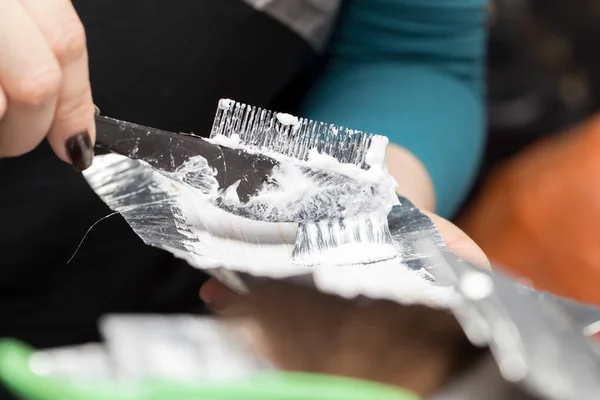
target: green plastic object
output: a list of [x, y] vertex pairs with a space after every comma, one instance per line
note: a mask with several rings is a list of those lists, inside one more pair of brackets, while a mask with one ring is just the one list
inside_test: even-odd
[[76, 382], [42, 376], [33, 373], [29, 367], [29, 360], [34, 350], [22, 343], [12, 340], [1, 340], [0, 345], [0, 380], [15, 394], [25, 400], [421, 400], [418, 396], [409, 391], [376, 383], [346, 378], [312, 374], [292, 373], [260, 374], [256, 376], [234, 382], [218, 383], [205, 382], [189, 383], [153, 380], [131, 383], [116, 381], [88, 381]]

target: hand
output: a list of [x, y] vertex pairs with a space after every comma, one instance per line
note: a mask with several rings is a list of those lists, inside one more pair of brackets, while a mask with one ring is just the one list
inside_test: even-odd
[[77, 170], [83, 170], [90, 166], [93, 158], [93, 143], [95, 139], [94, 108], [89, 79], [88, 58], [84, 28], [70, 0], [1, 0], [0, 5], [0, 157], [18, 156], [33, 150], [45, 137], [59, 158], [73, 165]]
[[[490, 269], [490, 263], [485, 254], [470, 237], [450, 222], [430, 212], [422, 211], [431, 218], [445, 242], [447, 248], [454, 253], [482, 268]], [[200, 288], [200, 297], [209, 307], [217, 311], [222, 311], [226, 309], [227, 305], [236, 294], [233, 291], [214, 279], [210, 279]]]
[[461, 327], [450, 312], [421, 305], [402, 305], [391, 301], [369, 300], [364, 298], [348, 299], [319, 292], [313, 288], [282, 281], [262, 280], [254, 286], [251, 293], [234, 297], [220, 319], [241, 335], [242, 341], [256, 354], [281, 370], [342, 376], [374, 381], [407, 389], [427, 399], [447, 382], [451, 376], [455, 376], [477, 359], [479, 350], [470, 344]]

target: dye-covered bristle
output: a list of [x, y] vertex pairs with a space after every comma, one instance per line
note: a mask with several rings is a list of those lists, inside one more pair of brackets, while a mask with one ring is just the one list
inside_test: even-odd
[[389, 230], [387, 216], [380, 214], [367, 214], [347, 218], [304, 222], [299, 224], [292, 260], [295, 264], [308, 266], [327, 265], [348, 265], [367, 264], [384, 261], [394, 258], [398, 255]]
[[307, 159], [310, 152], [315, 149], [320, 153], [325, 154], [334, 158], [341, 163], [353, 164], [362, 168], [369, 167], [365, 163], [365, 157], [374, 135], [360, 131], [325, 123], [292, 116], [288, 114], [280, 113], [228, 100], [220, 100], [216, 115], [211, 132], [211, 138], [221, 135], [228, 137], [238, 134], [241, 144], [262, 151], [268, 151], [303, 160]]
[[[344, 164], [352, 164], [364, 169], [371, 167], [366, 162], [367, 154], [372, 144], [379, 143], [378, 136], [334, 125], [296, 117], [228, 100], [220, 100], [211, 133], [211, 138], [222, 136], [229, 138], [236, 136], [240, 144], [263, 153], [275, 153], [301, 160], [307, 160], [313, 151], [329, 156]], [[397, 250], [394, 246], [389, 229], [386, 212], [372, 214], [365, 211], [364, 214], [339, 219], [339, 214], [312, 219], [293, 219], [299, 222], [292, 262], [303, 266], [368, 264], [387, 260], [397, 257]], [[339, 193], [355, 203], [358, 191], [347, 191]], [[330, 207], [332, 215], [340, 207]], [[341, 203], [340, 198], [333, 198], [334, 203]], [[310, 174], [310, 170], [303, 175]], [[393, 194], [393, 187], [389, 187]]]

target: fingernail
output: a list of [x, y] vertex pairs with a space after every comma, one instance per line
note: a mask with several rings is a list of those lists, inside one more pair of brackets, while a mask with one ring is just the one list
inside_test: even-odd
[[219, 315], [223, 314], [225, 307], [223, 307], [223, 304], [215, 303], [217, 304], [210, 302], [211, 303], [204, 302], [205, 307], [210, 313], [214, 314]]
[[83, 171], [91, 166], [94, 155], [91, 139], [87, 131], [76, 134], [69, 138], [66, 143], [66, 148], [68, 156], [71, 160], [72, 165], [79, 171]]
[[218, 309], [211, 303], [204, 302], [204, 305], [208, 311], [209, 311], [216, 314], [217, 312], [218, 314]]

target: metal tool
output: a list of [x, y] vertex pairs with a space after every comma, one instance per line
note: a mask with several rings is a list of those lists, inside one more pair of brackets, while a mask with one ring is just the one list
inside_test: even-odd
[[225, 190], [238, 181], [237, 193], [241, 202], [246, 203], [250, 198], [263, 188], [273, 170], [279, 163], [274, 159], [259, 153], [249, 153], [241, 149], [234, 149], [214, 144], [199, 136], [181, 133], [175, 133], [135, 124], [102, 116], [96, 116], [96, 146], [133, 159], [144, 161], [157, 170], [169, 173], [175, 173], [193, 158], [200, 156], [206, 160], [209, 166], [213, 171], [219, 190]]

